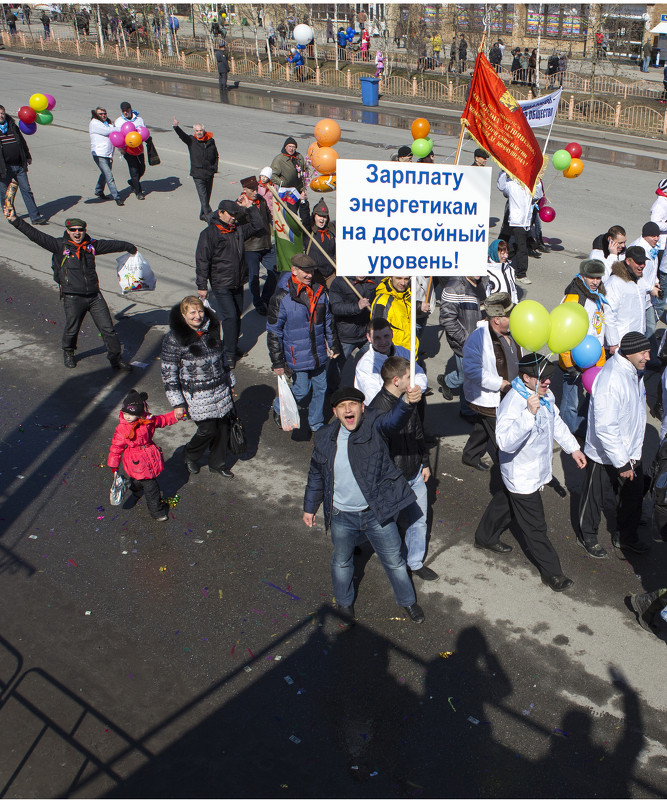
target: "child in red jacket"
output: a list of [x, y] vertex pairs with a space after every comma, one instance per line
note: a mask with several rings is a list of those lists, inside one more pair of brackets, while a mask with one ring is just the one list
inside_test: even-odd
[[179, 409], [177, 414], [173, 411], [165, 415], [149, 415], [147, 403], [147, 394], [131, 390], [124, 400], [119, 416], [119, 423], [113, 436], [107, 465], [115, 472], [120, 469], [121, 473], [131, 479], [131, 490], [136, 499], [144, 492], [149, 512], [155, 521], [168, 521], [168, 505], [162, 501], [157, 476], [164, 470], [164, 462], [161, 449], [152, 442], [155, 429], [174, 424], [183, 416], [183, 411]]

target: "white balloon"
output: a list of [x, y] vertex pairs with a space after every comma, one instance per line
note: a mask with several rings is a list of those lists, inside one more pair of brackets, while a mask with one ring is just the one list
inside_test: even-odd
[[314, 34], [313, 29], [309, 25], [303, 24], [299, 24], [294, 29], [293, 35], [296, 42], [302, 45], [308, 45], [313, 40]]

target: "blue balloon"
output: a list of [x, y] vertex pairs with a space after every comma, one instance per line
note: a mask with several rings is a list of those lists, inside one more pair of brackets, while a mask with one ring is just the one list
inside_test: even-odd
[[299, 50], [303, 50], [305, 49], [305, 45], [299, 44], [297, 46], [298, 51]]
[[355, 32], [353, 28], [350, 26], [348, 26], [346, 30], [346, 32], [348, 36], [352, 35], [353, 36]]
[[354, 38], [354, 33], [350, 34], [348, 34], [347, 38], [349, 42], [353, 42], [352, 41]]
[[594, 336], [589, 334], [571, 351], [572, 358], [576, 365], [583, 370], [592, 367], [597, 363], [601, 356], [602, 350], [602, 346], [598, 339]]
[[33, 122], [28, 124], [25, 123], [21, 120], [19, 120], [19, 128], [22, 133], [26, 135], [32, 135], [36, 132], [37, 124]]

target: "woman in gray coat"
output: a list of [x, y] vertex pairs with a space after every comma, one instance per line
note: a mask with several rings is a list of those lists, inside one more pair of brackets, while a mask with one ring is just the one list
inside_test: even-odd
[[185, 448], [184, 457], [189, 472], [194, 474], [200, 471], [199, 461], [209, 447], [209, 471], [233, 479], [233, 473], [226, 468], [229, 416], [233, 409], [231, 388], [235, 385], [236, 379], [226, 360], [220, 336], [220, 323], [198, 296], [188, 296], [171, 309], [169, 321], [170, 330], [163, 340], [161, 359], [161, 370], [167, 398], [174, 409], [185, 409], [197, 424], [197, 431]]

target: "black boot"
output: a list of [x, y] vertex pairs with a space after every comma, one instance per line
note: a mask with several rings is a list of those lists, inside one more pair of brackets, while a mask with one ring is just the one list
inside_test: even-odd
[[63, 355], [64, 365], [68, 368], [75, 368], [76, 364], [74, 356], [74, 350], [64, 350]]

